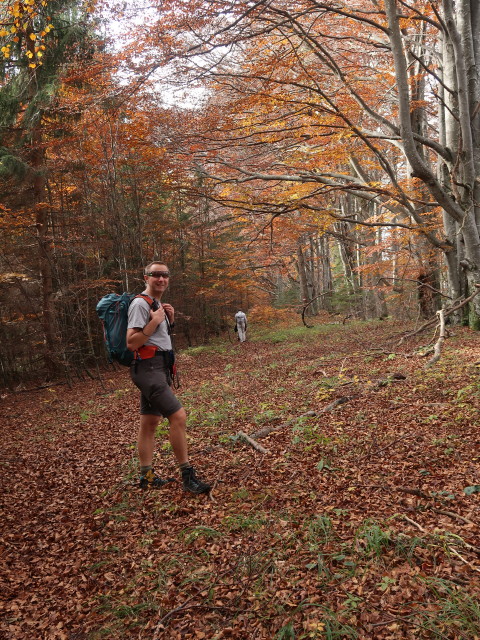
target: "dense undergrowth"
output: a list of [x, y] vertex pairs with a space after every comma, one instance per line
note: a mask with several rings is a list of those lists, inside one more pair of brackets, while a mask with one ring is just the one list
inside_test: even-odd
[[[398, 343], [405, 328], [390, 322], [256, 330], [245, 345], [224, 342], [183, 352], [179, 359], [182, 383], [179, 395], [190, 416], [189, 436], [192, 459], [202, 476], [215, 483], [211, 498], [185, 496], [178, 482], [159, 492], [141, 492], [136, 486], [135, 446], [138, 398], [125, 370], [107, 372], [103, 380], [3, 396], [2, 439], [5, 500], [2, 522], [4, 598], [0, 637], [18, 640], [34, 638], [80, 640], [147, 638], [153, 640], [238, 638], [243, 640], [448, 638], [472, 640], [480, 635], [480, 507], [479, 406], [480, 394], [478, 334], [459, 328], [452, 329], [438, 364], [426, 370], [425, 346], [431, 335]], [[167, 477], [177, 474], [163, 427], [159, 431], [156, 470]], [[239, 430], [251, 435], [268, 426], [278, 428], [259, 440], [268, 453], [259, 453], [238, 436]], [[341, 399], [330, 411], [323, 410]]]

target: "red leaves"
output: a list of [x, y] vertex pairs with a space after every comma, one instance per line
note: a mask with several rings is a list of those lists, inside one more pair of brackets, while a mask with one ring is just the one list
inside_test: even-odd
[[[178, 482], [161, 492], [141, 492], [133, 486], [136, 471], [131, 447], [135, 440], [137, 395], [124, 376], [115, 383], [124, 393], [98, 397], [94, 381], [63, 390], [58, 403], [44, 403], [48, 390], [4, 398], [3, 456], [6, 503], [2, 534], [4, 590], [0, 632], [20, 640], [35, 637], [82, 639], [96, 632], [118, 638], [220, 638], [269, 640], [291, 621], [297, 635], [323, 633], [321, 625], [340, 624], [356, 627], [360, 638], [410, 638], [415, 630], [415, 606], [434, 619], [452, 588], [460, 599], [477, 588], [478, 555], [464, 543], [477, 544], [478, 499], [464, 494], [463, 488], [474, 484], [479, 465], [471, 457], [473, 432], [467, 408], [456, 405], [457, 391], [472, 383], [467, 364], [461, 358], [477, 337], [457, 329], [456, 360], [451, 362], [449, 396], [439, 390], [433, 371], [427, 386], [416, 375], [424, 362], [409, 358], [402, 365], [407, 380], [371, 391], [363, 368], [372, 329], [357, 329], [353, 340], [348, 327], [332, 327], [328, 340], [299, 341], [293, 336], [281, 346], [258, 342], [239, 359], [234, 346], [226, 353], [204, 352], [183, 359], [184, 383], [181, 394], [188, 409], [197, 413], [189, 429], [192, 458], [208, 479], [215, 479], [214, 502], [184, 495]], [[308, 409], [319, 410], [343, 390], [334, 384], [340, 368], [359, 397], [333, 410], [268, 435], [268, 454], [263, 456], [246, 445], [224, 437], [244, 428], [285, 421]], [[173, 459], [159, 447], [158, 468], [172, 476]], [[386, 378], [391, 364], [387, 357], [375, 359], [375, 378]], [[324, 377], [330, 380], [329, 398], [321, 399], [317, 391]], [[211, 371], [226, 371], [213, 387], [206, 384]], [[377, 557], [374, 536], [383, 536]], [[471, 522], [464, 522], [444, 513], [457, 513]], [[295, 360], [295, 368], [285, 366], [285, 357]], [[81, 421], [86, 406], [92, 418]], [[236, 363], [231, 375], [224, 365]], [[375, 347], [383, 336], [375, 332]], [[222, 408], [221, 424], [214, 419]], [[320, 366], [327, 376], [315, 375]]]

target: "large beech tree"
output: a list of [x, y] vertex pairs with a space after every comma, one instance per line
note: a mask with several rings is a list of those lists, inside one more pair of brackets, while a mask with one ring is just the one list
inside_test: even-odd
[[[340, 191], [369, 204], [370, 217], [348, 219], [349, 224], [374, 224], [403, 230], [426, 242], [444, 257], [448, 275], [448, 295], [453, 298], [473, 293], [480, 282], [479, 202], [480, 124], [479, 66], [480, 32], [478, 5], [470, 0], [357, 2], [319, 2], [315, 0], [229, 3], [220, 0], [207, 3], [178, 2], [161, 4], [161, 20], [151, 28], [151, 39], [160, 53], [153, 66], [179, 59], [185, 76], [207, 78], [212, 96], [209, 105], [209, 131], [203, 134], [204, 147], [199, 164], [204, 175], [217, 184], [228, 205], [280, 216], [293, 211], [316, 211], [341, 221], [346, 219], [332, 194]], [[480, 329], [480, 295], [470, 304], [469, 325]], [[211, 130], [212, 113], [216, 113], [216, 126]], [[233, 185], [242, 185], [243, 198]], [[418, 273], [424, 277], [425, 265]]]

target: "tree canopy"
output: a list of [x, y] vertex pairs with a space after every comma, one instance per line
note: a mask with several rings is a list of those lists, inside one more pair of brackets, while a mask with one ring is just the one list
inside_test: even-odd
[[[479, 17], [474, 5], [468, 1], [406, 2], [395, 0], [360, 2], [224, 2], [80, 3], [75, 0], [4, 2], [1, 15], [0, 174], [2, 178], [1, 231], [5, 249], [1, 265], [2, 328], [4, 343], [17, 345], [4, 355], [5, 382], [24, 376], [38, 356], [49, 375], [92, 368], [103, 339], [94, 312], [96, 301], [109, 290], [137, 290], [143, 263], [159, 255], [173, 269], [171, 300], [181, 308], [180, 334], [188, 345], [225, 330], [236, 306], [255, 308], [261, 318], [273, 317], [281, 308], [309, 314], [336, 313], [361, 317], [431, 317], [442, 306], [474, 295], [480, 284], [479, 134]], [[455, 321], [480, 328], [480, 296], [454, 314]]]

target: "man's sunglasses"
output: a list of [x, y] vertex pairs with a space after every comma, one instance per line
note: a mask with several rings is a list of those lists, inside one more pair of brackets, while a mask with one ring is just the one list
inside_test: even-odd
[[170, 277], [170, 273], [167, 271], [153, 271], [145, 274], [146, 276], [151, 277], [158, 278], [162, 277], [164, 278], [168, 278]]

